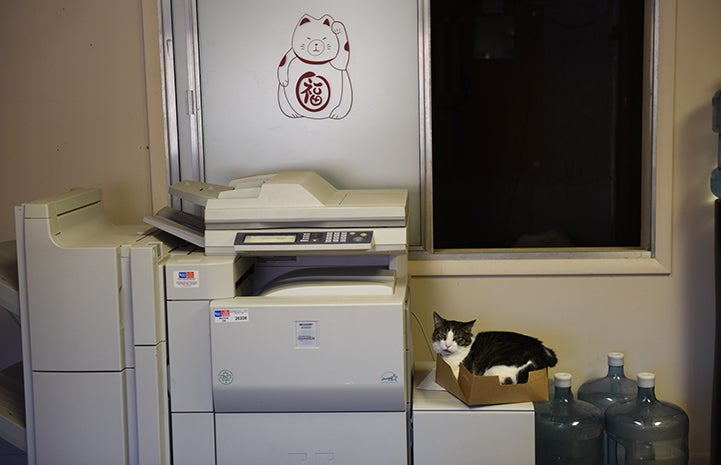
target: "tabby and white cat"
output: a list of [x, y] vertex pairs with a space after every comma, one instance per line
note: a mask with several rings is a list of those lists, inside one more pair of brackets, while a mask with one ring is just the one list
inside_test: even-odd
[[474, 338], [472, 330], [475, 321], [463, 322], [444, 319], [434, 311], [434, 328], [432, 345], [435, 351], [448, 363], [457, 379], [461, 362], [473, 375], [498, 376], [501, 384], [527, 383], [529, 371], [556, 366], [557, 358], [553, 350], [544, 346], [540, 340], [520, 333], [499, 331], [479, 332]]

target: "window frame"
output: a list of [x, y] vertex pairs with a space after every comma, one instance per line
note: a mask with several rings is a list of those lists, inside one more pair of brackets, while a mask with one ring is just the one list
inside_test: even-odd
[[421, 130], [420, 152], [422, 169], [421, 189], [422, 195], [422, 246], [411, 250], [409, 267], [413, 276], [514, 275], [667, 274], [671, 272], [672, 168], [673, 150], [673, 108], [674, 90], [676, 1], [646, 0], [644, 28], [647, 41], [644, 52], [644, 88], [643, 135], [644, 179], [642, 225], [642, 243], [640, 248], [613, 247], [609, 248], [523, 249], [449, 249], [433, 250], [433, 213], [431, 103], [430, 0], [419, 0], [419, 66]]
[[[646, 0], [645, 35], [651, 39], [644, 53], [644, 118], [643, 151], [645, 159], [644, 183], [648, 183], [650, 189], [644, 189], [644, 207], [642, 220], [643, 242], [641, 248], [608, 248], [433, 250], [433, 203], [430, 102], [430, 0], [418, 0], [418, 31], [419, 139], [421, 244], [409, 249], [409, 270], [414, 276], [573, 275], [645, 275], [671, 274], [672, 184], [676, 6], [678, 0]], [[159, 5], [164, 100], [163, 110], [166, 128], [166, 174], [168, 183], [175, 182], [183, 160], [191, 165], [184, 170], [202, 177], [202, 132], [200, 96], [196, 91], [198, 72], [196, 0], [160, 0]], [[174, 93], [179, 75], [187, 80], [190, 121], [179, 121], [175, 117], [185, 113], [177, 108]], [[173, 28], [181, 32], [177, 44], [181, 58], [173, 54]], [[190, 157], [180, 157], [180, 145], [190, 152]]]

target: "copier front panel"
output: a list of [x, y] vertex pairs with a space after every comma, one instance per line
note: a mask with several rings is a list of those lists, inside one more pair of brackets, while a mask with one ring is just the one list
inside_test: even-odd
[[398, 286], [394, 294], [388, 297], [363, 296], [249, 297], [211, 302], [210, 314], [213, 390], [215, 412], [321, 412], [406, 411], [406, 350], [405, 286]]

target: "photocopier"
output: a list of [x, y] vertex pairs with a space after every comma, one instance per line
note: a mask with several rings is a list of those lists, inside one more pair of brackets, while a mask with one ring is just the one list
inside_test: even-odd
[[195, 206], [194, 215], [165, 207], [142, 225], [118, 226], [107, 221], [98, 189], [77, 189], [16, 208], [19, 295], [24, 365], [28, 460], [30, 464], [309, 464], [408, 464], [411, 370], [409, 340], [407, 254], [407, 192], [403, 190], [339, 190], [313, 171], [289, 171], [237, 179], [226, 186], [186, 181], [171, 186], [171, 194]]

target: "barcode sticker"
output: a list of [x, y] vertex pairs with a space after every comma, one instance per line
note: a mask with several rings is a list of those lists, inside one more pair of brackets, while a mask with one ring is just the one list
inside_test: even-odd
[[214, 323], [238, 323], [245, 322], [249, 321], [249, 314], [248, 309], [214, 309]]
[[317, 326], [317, 321], [296, 321], [296, 348], [314, 348], [318, 347]]

